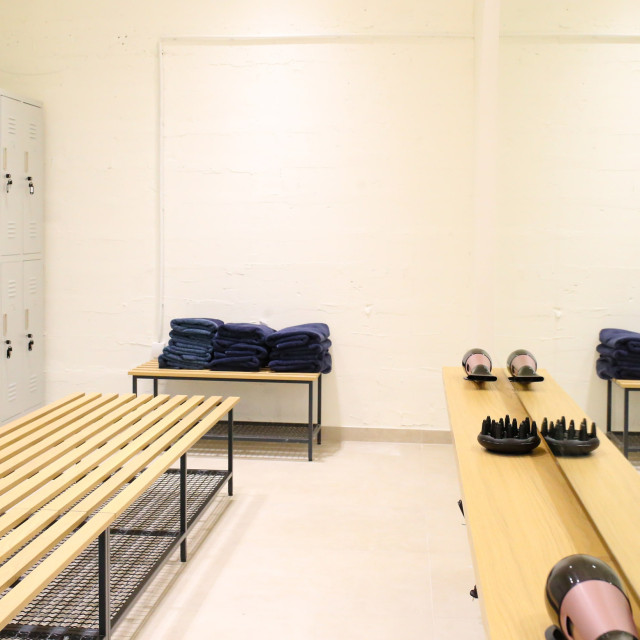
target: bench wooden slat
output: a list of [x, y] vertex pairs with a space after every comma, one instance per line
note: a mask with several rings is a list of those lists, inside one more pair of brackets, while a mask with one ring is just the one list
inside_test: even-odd
[[67, 566], [90, 545], [93, 540], [112, 523], [115, 517], [110, 514], [103, 514], [97, 513], [73, 536], [73, 545], [62, 545], [47, 558], [33, 571], [24, 577], [22, 581], [0, 600], [0, 629], [5, 626]]
[[188, 433], [180, 438], [170, 449], [153, 461], [145, 471], [105, 506], [101, 509], [100, 513], [111, 513], [116, 518], [122, 513], [153, 484], [155, 480], [185, 453], [229, 411], [237, 404], [240, 398], [231, 396], [225, 399], [214, 411], [201, 421]]
[[15, 470], [0, 480], [0, 513], [20, 501], [32, 495], [34, 491], [81, 459], [85, 457], [126, 428], [134, 421], [153, 410], [157, 406], [151, 395], [131, 396], [131, 401], [117, 408], [98, 421], [89, 425], [86, 429], [64, 440], [55, 447], [49, 448], [22, 467]]
[[37, 419], [33, 419], [31, 415], [25, 416], [21, 423], [9, 432], [0, 436], [0, 450], [28, 435], [55, 422], [60, 421], [71, 413], [76, 411], [99, 398], [102, 394], [96, 393], [85, 394], [62, 406], [52, 411], [46, 413]]
[[[6, 533], [39, 508], [59, 495], [70, 486], [82, 478], [110, 456], [130, 444], [144, 431], [152, 425], [165, 417], [187, 398], [184, 396], [174, 396], [160, 395], [126, 419], [122, 419], [114, 427], [114, 431], [118, 429], [120, 422], [124, 424], [135, 422], [132, 426], [127, 427], [123, 432], [116, 436], [109, 432], [105, 434], [108, 439], [107, 443], [84, 458], [77, 464], [68, 469], [59, 476], [23, 499], [20, 504], [10, 509], [0, 517], [0, 537]], [[68, 506], [89, 490], [92, 481], [100, 482], [99, 474], [95, 474], [88, 480], [84, 479], [84, 485], [78, 485], [77, 497], [73, 494], [67, 494]], [[153, 413], [139, 420], [143, 415], [143, 410], [148, 407]], [[64, 509], [65, 503], [61, 502], [57, 505], [59, 509]]]
[[[640, 599], [640, 562], [637, 551], [637, 535], [640, 528], [640, 474], [609, 439], [604, 432], [598, 429], [599, 447], [588, 456], [580, 457], [555, 457], [555, 461], [570, 484], [591, 518], [635, 593], [635, 600]], [[590, 427], [592, 422], [585, 413], [546, 371], [541, 371], [545, 381], [527, 386], [514, 384], [515, 393], [526, 409], [539, 425], [544, 417], [554, 421], [565, 415], [568, 424], [572, 418], [578, 428], [582, 419], [586, 418]]]
[[18, 418], [5, 424], [0, 427], [0, 439], [17, 429], [23, 427], [30, 422], [34, 422], [70, 403], [84, 396], [83, 392], [78, 392], [67, 395], [59, 400], [46, 405], [45, 406]]
[[317, 373], [277, 372], [265, 369], [255, 372], [223, 371], [176, 369], [159, 368], [157, 359], [153, 359], [129, 371], [128, 375], [141, 377], [168, 378], [196, 378], [204, 380], [218, 380], [223, 379], [242, 380], [265, 381], [273, 380], [303, 382], [311, 382], [317, 380], [321, 374]]
[[70, 435], [82, 429], [87, 424], [103, 417], [109, 409], [104, 407], [113, 402], [122, 404], [128, 400], [124, 398], [119, 398], [117, 394], [107, 394], [99, 396], [95, 400], [58, 420], [16, 441], [12, 444], [0, 449], [0, 477], [4, 476], [20, 466], [26, 463], [45, 449], [59, 443], [65, 436], [60, 434], [65, 430], [65, 434]]
[[[126, 454], [114, 455], [115, 461], [109, 460], [112, 470], [120, 468], [101, 484], [97, 484], [94, 479], [90, 484], [96, 488], [46, 530], [46, 535], [41, 534], [0, 567], [0, 592], [9, 586], [27, 569], [69, 533], [90, 513], [96, 509], [153, 460], [160, 452], [169, 447], [219, 402], [221, 398], [210, 398], [203, 402], [201, 396], [188, 399], [180, 409], [171, 414], [166, 420], [175, 424], [159, 437], [156, 428], [147, 430], [138, 440], [136, 453], [130, 449]], [[3, 540], [3, 557], [9, 555], [60, 515], [60, 496], [8, 535]], [[108, 472], [101, 466], [97, 470], [104, 474]]]

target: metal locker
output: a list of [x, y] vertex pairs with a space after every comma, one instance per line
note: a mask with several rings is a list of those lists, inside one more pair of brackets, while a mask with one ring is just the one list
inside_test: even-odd
[[24, 361], [24, 387], [23, 392], [25, 409], [32, 409], [44, 401], [44, 289], [43, 262], [39, 259], [34, 260], [26, 260], [23, 264], [23, 287], [24, 321], [22, 338], [18, 346], [23, 351]]
[[26, 103], [21, 104], [21, 133], [20, 137], [23, 168], [22, 179], [18, 189], [22, 192], [23, 206], [23, 253], [28, 254], [38, 253], [42, 251], [43, 241], [43, 173], [42, 108]]
[[23, 287], [23, 265], [22, 261], [0, 263], [0, 284], [1, 290], [0, 301], [2, 341], [0, 355], [0, 366], [3, 370], [3, 387], [0, 394], [1, 409], [4, 419], [14, 416], [24, 411], [24, 373], [25, 357], [21, 348], [23, 341], [24, 312]]
[[20, 188], [20, 184], [24, 178], [24, 171], [21, 135], [21, 121], [23, 102], [6, 96], [0, 95], [0, 165], [1, 169], [0, 178], [0, 255], [17, 255], [23, 252], [23, 218], [24, 196]]

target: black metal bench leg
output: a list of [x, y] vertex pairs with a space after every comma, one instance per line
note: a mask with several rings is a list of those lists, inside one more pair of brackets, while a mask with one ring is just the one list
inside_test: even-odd
[[181, 562], [187, 562], [187, 542], [185, 534], [187, 530], [187, 455], [185, 452], [180, 459], [180, 532], [181, 536], [185, 536], [180, 545], [180, 556]]
[[624, 389], [624, 421], [623, 444], [624, 456], [628, 459], [629, 449], [629, 389]]
[[313, 454], [313, 382], [309, 382], [308, 385], [308, 460], [312, 462]]
[[158, 395], [158, 380], [159, 379], [155, 378], [153, 380], [153, 395], [154, 397]]
[[228, 495], [231, 496], [233, 495], [233, 408], [228, 413], [228, 435], [227, 439], [228, 445], [228, 471], [230, 475], [227, 486], [228, 490]]
[[137, 378], [138, 377], [134, 376], [132, 378], [132, 393], [136, 394], [137, 396]]
[[607, 433], [611, 433], [611, 425], [612, 403], [612, 381], [607, 379], [607, 418], [606, 427]]
[[318, 426], [317, 441], [318, 444], [321, 444], [321, 428], [322, 422], [321, 414], [322, 400], [322, 374], [320, 374], [318, 378], [317, 387], [317, 422]]
[[98, 563], [99, 621], [99, 634], [102, 639], [109, 640], [111, 636], [111, 619], [110, 596], [110, 531], [108, 527], [100, 535], [98, 539]]

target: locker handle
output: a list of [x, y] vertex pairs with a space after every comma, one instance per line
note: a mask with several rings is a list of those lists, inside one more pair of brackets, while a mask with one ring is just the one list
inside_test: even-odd
[[11, 358], [11, 352], [13, 351], [13, 347], [11, 345], [11, 340], [5, 340], [5, 344], [8, 345], [6, 353], [6, 358], [9, 359]]
[[34, 187], [33, 178], [29, 176], [27, 178], [29, 190], [30, 195], [34, 195]]
[[7, 178], [6, 187], [6, 193], [9, 193], [11, 188], [11, 186], [13, 183], [11, 174], [7, 173], [5, 176], [6, 180]]
[[31, 333], [27, 333], [27, 338], [29, 338], [28, 346], [28, 350], [31, 351], [33, 350], [34, 343], [33, 336]]

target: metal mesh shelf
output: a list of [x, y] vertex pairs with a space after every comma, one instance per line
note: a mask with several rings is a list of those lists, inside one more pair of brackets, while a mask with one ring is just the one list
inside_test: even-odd
[[[262, 422], [242, 422], [234, 421], [234, 430], [233, 437], [234, 441], [273, 442], [309, 443], [309, 425], [304, 423]], [[203, 439], [222, 440], [227, 440], [227, 426], [219, 423], [205, 435]], [[317, 434], [320, 426], [313, 424], [313, 436]]]
[[[179, 490], [181, 473], [176, 469], [169, 469], [130, 507], [111, 526], [111, 583], [110, 581], [112, 619], [118, 618], [145, 583], [148, 577], [173, 549], [180, 533]], [[17, 638], [35, 640], [78, 640], [82, 638], [96, 638], [98, 634], [98, 544], [97, 539], [81, 554], [51, 583], [0, 633], [0, 639]], [[187, 470], [187, 521], [190, 526], [222, 486], [229, 475], [226, 471]]]

